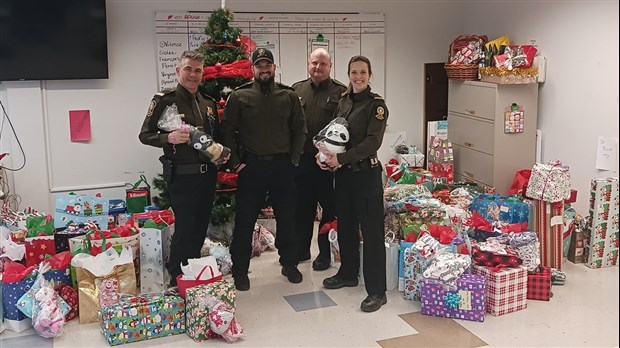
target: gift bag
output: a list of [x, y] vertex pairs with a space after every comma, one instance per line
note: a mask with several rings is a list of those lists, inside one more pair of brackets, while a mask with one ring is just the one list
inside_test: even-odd
[[151, 199], [150, 186], [147, 179], [144, 175], [140, 175], [140, 179], [131, 188], [126, 190], [126, 206], [127, 212], [132, 213], [140, 213], [145, 211], [145, 207], [151, 205]]
[[54, 236], [50, 235], [51, 236], [40, 236], [28, 238], [25, 239], [25, 266], [33, 266], [38, 264], [45, 260], [46, 256], [52, 256], [56, 254]]
[[[89, 254], [94, 256], [109, 248], [113, 248], [117, 247], [119, 251], [123, 247], [128, 247], [132, 253], [134, 265], [134, 270], [136, 273], [136, 278], [137, 286], [140, 286], [140, 244], [139, 235], [137, 229], [125, 226], [106, 231], [92, 231], [85, 235], [72, 238], [69, 239], [71, 253], [74, 254], [80, 249], [87, 250]], [[120, 237], [112, 237], [118, 235]], [[85, 242], [88, 238], [88, 243]]]
[[21, 264], [10, 261], [6, 263], [4, 272], [2, 276], [2, 305], [3, 309], [4, 325], [7, 330], [17, 332], [21, 332], [27, 330], [32, 326], [31, 319], [18, 309], [18, 299], [30, 289], [34, 281], [33, 271], [34, 267], [25, 267]]
[[80, 324], [90, 323], [98, 321], [98, 312], [102, 307], [118, 303], [120, 299], [120, 294], [137, 295], [136, 277], [132, 260], [131, 251], [124, 247], [120, 255], [114, 249], [109, 249], [105, 252], [95, 256], [84, 254], [79, 254], [74, 257], [71, 263], [75, 268], [77, 277], [78, 286], [79, 316]]
[[93, 229], [87, 225], [81, 224], [79, 225], [70, 225], [65, 228], [61, 228], [57, 229], [54, 234], [54, 242], [56, 253], [59, 253], [65, 251], [70, 251], [70, 247], [69, 240], [70, 238], [84, 235]]
[[170, 282], [170, 274], [165, 266], [169, 259], [171, 238], [174, 232], [174, 224], [162, 229], [152, 228], [140, 228], [140, 288], [142, 293], [160, 292], [165, 290]]
[[448, 165], [453, 163], [453, 148], [451, 143], [449, 140], [445, 140], [435, 136], [431, 136], [429, 154], [429, 161], [435, 162], [437, 164], [444, 164]]
[[77, 224], [90, 222], [98, 225], [102, 230], [108, 226], [109, 201], [100, 197], [100, 195], [95, 196], [87, 195], [78, 195], [71, 193], [69, 194], [61, 194], [56, 196], [54, 220], [54, 227], [57, 228], [65, 227], [71, 224]]
[[[386, 258], [386, 290], [389, 291], [398, 288], [399, 284], [399, 279], [398, 275], [399, 269], [399, 246], [398, 242], [387, 241], [385, 242]], [[363, 267], [363, 241], [360, 245], [360, 259], [359, 280], [361, 285], [365, 284], [364, 278]]]
[[183, 273], [177, 276], [177, 285], [181, 297], [185, 299], [187, 289], [195, 287], [200, 285], [213, 283], [222, 280], [223, 276], [218, 267], [217, 262], [214, 256], [208, 256], [198, 259], [188, 259], [188, 266], [180, 265]]

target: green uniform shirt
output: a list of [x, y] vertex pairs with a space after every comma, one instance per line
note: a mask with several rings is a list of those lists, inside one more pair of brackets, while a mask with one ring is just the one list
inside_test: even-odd
[[145, 119], [142, 126], [139, 136], [140, 141], [144, 144], [163, 148], [165, 156], [176, 164], [199, 163], [205, 163], [209, 162], [209, 158], [201, 158], [201, 153], [187, 144], [178, 144], [174, 145], [167, 142], [169, 132], [158, 129], [157, 123], [167, 106], [174, 104], [177, 106], [179, 113], [184, 115], [183, 118], [184, 123], [194, 126], [208, 134], [212, 135], [217, 142], [219, 126], [216, 101], [208, 97], [203, 97], [200, 93], [192, 94], [180, 84], [174, 89], [157, 93], [153, 98], [151, 102]]
[[304, 154], [310, 156], [315, 156], [318, 151], [313, 142], [313, 137], [318, 133], [334, 118], [334, 114], [339, 100], [346, 89], [346, 86], [336, 80], [329, 78], [323, 81], [316, 87], [309, 78], [298, 82], [292, 85], [299, 97], [305, 116], [308, 133], [304, 146]]
[[378, 150], [381, 146], [387, 123], [388, 111], [386, 104], [382, 97], [372, 92], [369, 87], [360, 93], [347, 93], [339, 102], [336, 117], [343, 117], [348, 121], [349, 141], [346, 146], [346, 152], [337, 154], [339, 164], [349, 164], [366, 159], [373, 155], [376, 156]]
[[222, 123], [222, 134], [223, 144], [231, 149], [232, 153], [228, 164], [233, 168], [244, 160], [240, 155], [240, 149], [248, 153], [261, 156], [288, 153], [292, 163], [297, 164], [300, 158], [307, 133], [304, 114], [298, 96], [291, 87], [279, 83], [275, 83], [263, 88], [258, 81], [252, 81], [236, 88], [229, 97], [224, 113], [224, 119]]

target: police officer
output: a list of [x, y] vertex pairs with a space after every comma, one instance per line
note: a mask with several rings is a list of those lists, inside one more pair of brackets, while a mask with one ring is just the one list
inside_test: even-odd
[[363, 275], [368, 296], [361, 302], [361, 311], [374, 312], [387, 302], [386, 293], [386, 270], [383, 219], [384, 215], [382, 173], [382, 168], [377, 158], [377, 152], [381, 145], [385, 131], [388, 114], [388, 110], [382, 97], [370, 91], [369, 80], [372, 74], [370, 61], [365, 56], [353, 56], [349, 62], [348, 67], [349, 85], [345, 96], [340, 100], [336, 113], [337, 117], [344, 117], [348, 122], [350, 139], [347, 145], [346, 152], [337, 154], [326, 151], [327, 159], [323, 165], [317, 157], [317, 163], [324, 169], [338, 169], [335, 175], [335, 185], [336, 207], [338, 218], [338, 239], [341, 255], [341, 266], [336, 275], [325, 279], [322, 285], [328, 289], [336, 289], [349, 286], [353, 287], [358, 285], [357, 278], [360, 264], [359, 249], [359, 230], [361, 229], [363, 241]]
[[[299, 256], [299, 261], [309, 260], [311, 256], [310, 251], [317, 208], [318, 202], [322, 209], [321, 226], [334, 220], [335, 216], [333, 197], [333, 172], [321, 170], [314, 159], [318, 151], [313, 144], [313, 137], [323, 129], [333, 118], [339, 99], [346, 89], [346, 86], [330, 77], [332, 65], [331, 58], [328, 51], [323, 48], [318, 48], [311, 53], [308, 59], [307, 69], [310, 78], [296, 83], [292, 86], [299, 96], [305, 114], [308, 133], [304, 146], [304, 151], [296, 175], [298, 198], [296, 214], [296, 230], [300, 237]], [[319, 234], [317, 238], [319, 254], [312, 264], [313, 270], [326, 270], [330, 264], [330, 245], [327, 234]]]
[[171, 276], [171, 286], [176, 285], [176, 277], [181, 273], [181, 263], [187, 264], [187, 259], [200, 257], [200, 251], [205, 239], [211, 215], [216, 185], [217, 169], [205, 155], [188, 145], [189, 133], [181, 129], [169, 132], [158, 129], [157, 122], [168, 106], [175, 104], [185, 123], [194, 126], [217, 139], [218, 134], [217, 109], [215, 100], [203, 96], [197, 91], [202, 79], [204, 56], [197, 51], [184, 51], [176, 69], [178, 84], [175, 89], [157, 93], [152, 100], [139, 135], [140, 141], [144, 144], [163, 148], [164, 155], [160, 157], [163, 167], [163, 172], [170, 195], [170, 202], [175, 215], [175, 232], [171, 240], [170, 258], [166, 266]]
[[298, 97], [292, 88], [274, 81], [276, 65], [271, 51], [264, 48], [257, 48], [252, 55], [254, 77], [253, 81], [240, 86], [231, 93], [227, 102], [222, 125], [223, 144], [231, 149], [230, 165], [239, 175], [236, 197], [236, 209], [235, 224], [230, 250], [233, 263], [232, 271], [236, 288], [241, 291], [249, 290], [250, 286], [248, 272], [251, 255], [252, 234], [258, 214], [264, 203], [268, 191], [276, 218], [276, 245], [280, 256], [281, 272], [291, 283], [301, 283], [302, 275], [297, 268], [297, 247], [298, 241], [294, 228], [296, 197], [296, 190], [294, 178], [294, 168], [298, 165], [307, 133], [303, 111]]

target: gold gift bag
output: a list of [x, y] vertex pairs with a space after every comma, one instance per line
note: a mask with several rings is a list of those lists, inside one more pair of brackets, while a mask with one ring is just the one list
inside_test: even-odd
[[114, 304], [118, 302], [121, 294], [137, 295], [136, 277], [133, 263], [128, 263], [114, 266], [111, 272], [103, 276], [96, 276], [86, 269], [81, 267], [76, 267], [76, 271], [78, 286], [79, 308], [79, 320], [80, 324], [90, 323], [98, 321], [98, 312], [103, 306]]

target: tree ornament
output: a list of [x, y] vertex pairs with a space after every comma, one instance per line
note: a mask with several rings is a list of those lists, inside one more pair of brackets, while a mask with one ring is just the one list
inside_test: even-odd
[[237, 44], [241, 44], [241, 38], [239, 37], [238, 36], [235, 40], [235, 41]]
[[217, 70], [221, 70], [222, 66], [223, 65], [219, 62], [218, 61], [215, 65], [215, 67]]
[[224, 107], [226, 103], [226, 102], [222, 97], [218, 102], [219, 106]]

